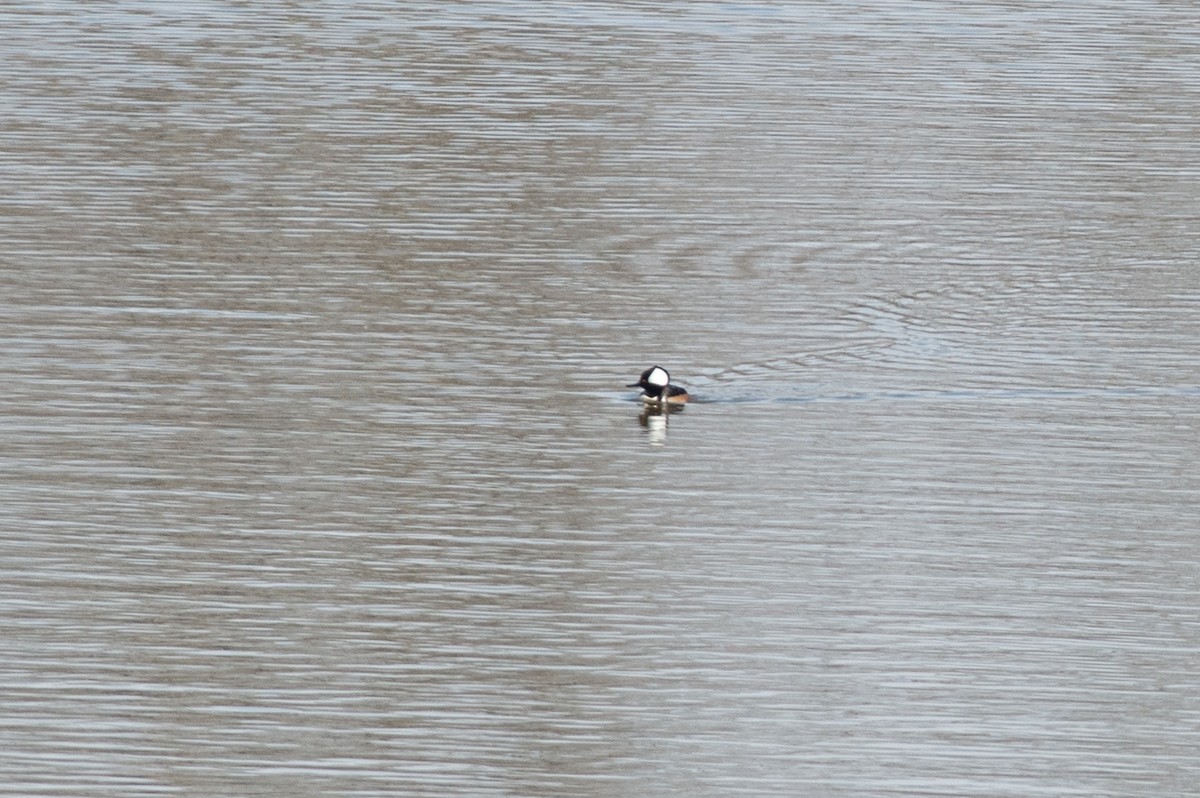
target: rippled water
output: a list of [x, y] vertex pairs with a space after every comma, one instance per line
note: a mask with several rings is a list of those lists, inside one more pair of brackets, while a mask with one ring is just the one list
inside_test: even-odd
[[[0, 339], [0, 635], [0, 792], [27, 795], [472, 795], [1156, 796], [1200, 794], [1200, 621], [1197, 530], [1200, 77], [1193, 9], [1185, 3], [686, 3], [166, 4], [122, 1], [100, 5], [50, 2], [7, 9], [0, 49]], [[683, 413], [646, 417], [623, 386], [658, 361], [698, 398]]]

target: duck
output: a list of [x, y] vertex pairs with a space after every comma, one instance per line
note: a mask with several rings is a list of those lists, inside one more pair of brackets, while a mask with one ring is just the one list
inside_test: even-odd
[[640, 387], [644, 390], [640, 397], [643, 402], [649, 405], [677, 405], [687, 403], [690, 398], [688, 391], [680, 385], [671, 385], [669, 372], [660, 366], [654, 365], [642, 372], [638, 381], [625, 387]]

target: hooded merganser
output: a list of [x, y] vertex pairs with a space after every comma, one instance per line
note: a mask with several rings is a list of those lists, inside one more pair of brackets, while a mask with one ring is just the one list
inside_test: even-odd
[[689, 401], [689, 394], [683, 387], [670, 384], [670, 377], [668, 371], [657, 365], [647, 369], [642, 373], [638, 382], [631, 384], [625, 387], [638, 387], [643, 388], [642, 401], [650, 405], [673, 404], [682, 404]]

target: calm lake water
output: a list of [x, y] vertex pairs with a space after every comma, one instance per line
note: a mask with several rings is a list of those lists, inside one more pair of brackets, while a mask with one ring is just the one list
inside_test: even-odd
[[[1192, 3], [1107, 0], [1058, 5], [1028, 2], [588, 2], [72, 3], [55, 0], [0, 10], [0, 339], [0, 793], [35, 796], [1200, 796], [1200, 367], [1200, 36]], [[680, 414], [645, 417], [626, 384], [658, 362], [698, 398]]]

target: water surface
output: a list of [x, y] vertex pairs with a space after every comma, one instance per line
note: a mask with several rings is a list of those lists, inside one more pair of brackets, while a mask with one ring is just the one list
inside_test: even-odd
[[[121, 0], [100, 7], [54, 2], [4, 12], [0, 176], [0, 369], [0, 634], [0, 786], [23, 795], [685, 795], [1064, 796], [1197, 794], [1200, 734], [1196, 522], [1200, 376], [1196, 367], [1200, 70], [1188, 6], [1097, 1], [1063, 9], [1024, 3], [429, 3], [411, 8], [352, 0], [324, 5], [194, 3], [178, 7]], [[658, 361], [699, 399], [682, 413], [645, 419], [625, 384]]]

